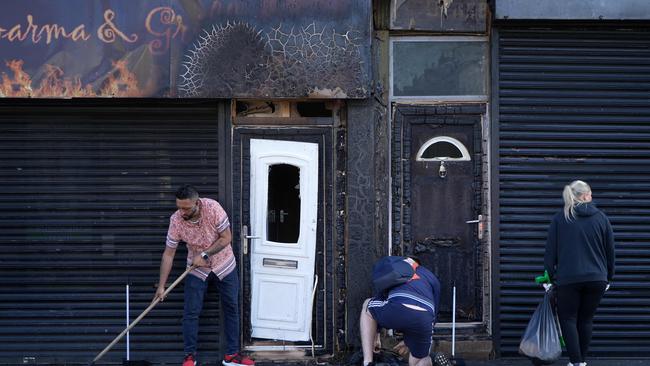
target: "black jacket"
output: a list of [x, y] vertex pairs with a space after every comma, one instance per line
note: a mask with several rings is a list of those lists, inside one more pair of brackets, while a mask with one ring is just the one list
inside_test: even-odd
[[545, 268], [553, 281], [559, 285], [563, 285], [581, 282], [598, 281], [604, 281], [611, 282], [614, 274], [615, 259], [613, 231], [610, 222], [603, 212], [596, 208], [592, 202], [575, 206], [576, 217], [566, 221], [563, 210], [555, 215], [549, 227], [545, 255]]

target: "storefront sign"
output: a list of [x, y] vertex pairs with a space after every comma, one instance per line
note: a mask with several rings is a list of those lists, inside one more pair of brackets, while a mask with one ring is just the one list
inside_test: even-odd
[[190, 97], [224, 98], [239, 97], [264, 98], [274, 97], [365, 98], [368, 92], [370, 49], [370, 2], [365, 0], [215, 0], [99, 1], [77, 0], [14, 0], [1, 3], [0, 20], [0, 97]]

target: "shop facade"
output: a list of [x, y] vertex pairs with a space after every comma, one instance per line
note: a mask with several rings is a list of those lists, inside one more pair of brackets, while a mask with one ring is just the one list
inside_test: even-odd
[[498, 152], [498, 185], [494, 194], [496, 226], [494, 233], [498, 254], [495, 263], [495, 340], [502, 355], [516, 354], [519, 340], [528, 318], [540, 297], [537, 288], [529, 281], [538, 272], [543, 260], [543, 245], [550, 216], [562, 205], [560, 193], [565, 183], [581, 178], [591, 185], [595, 202], [608, 216], [614, 228], [616, 244], [616, 275], [611, 288], [604, 297], [596, 315], [591, 353], [604, 357], [647, 357], [648, 344], [647, 283], [648, 230], [646, 225], [644, 200], [650, 188], [647, 183], [649, 103], [650, 29], [650, 9], [645, 2], [626, 1], [604, 4], [577, 1], [537, 3], [533, 2], [496, 1], [495, 20], [492, 38], [493, 50], [493, 115]]
[[[363, 1], [316, 1], [309, 4], [260, 1], [138, 2], [89, 2], [72, 0], [55, 4], [41, 1], [12, 4], [2, 17], [2, 95], [1, 138], [3, 181], [2, 251], [4, 340], [0, 353], [1, 363], [84, 363], [94, 358], [126, 325], [126, 288], [128, 284], [131, 321], [148, 306], [154, 294], [169, 218], [174, 210], [174, 191], [182, 184], [194, 184], [202, 196], [219, 200], [229, 214], [240, 279], [243, 350], [257, 354], [265, 352], [290, 358], [334, 355], [345, 347], [348, 213], [347, 180], [358, 175], [346, 166], [358, 163], [348, 151], [348, 125], [364, 118], [360, 102], [370, 96], [371, 5]], [[183, 296], [182, 285], [130, 332], [128, 349], [131, 360], [146, 360], [159, 364], [177, 364], [184, 354], [181, 327]], [[220, 359], [223, 351], [222, 316], [217, 294], [210, 291], [201, 320], [199, 358], [205, 362]], [[103, 362], [121, 362], [127, 354], [125, 339], [103, 358]], [[180, 249], [169, 282], [183, 272], [186, 252]], [[365, 141], [352, 140], [364, 150]]]
[[[66, 0], [55, 6], [45, 1], [33, 0], [11, 5], [0, 17], [0, 169], [2, 176], [0, 199], [0, 272], [6, 278], [1, 288], [0, 363], [87, 363], [125, 327], [126, 284], [130, 290], [131, 320], [151, 302], [176, 187], [191, 182], [203, 196], [220, 200], [230, 217], [241, 282], [242, 343], [246, 351], [277, 359], [339, 358], [360, 345], [358, 320], [361, 303], [369, 296], [372, 262], [384, 255], [416, 255], [439, 276], [442, 286], [440, 317], [434, 333], [434, 350], [450, 350], [452, 291], [456, 287], [457, 352], [471, 358], [515, 356], [522, 331], [543, 293], [531, 280], [542, 271], [546, 229], [552, 215], [561, 207], [561, 187], [575, 178], [591, 183], [596, 201], [611, 219], [617, 238], [617, 276], [596, 318], [592, 351], [596, 356], [642, 356], [648, 341], [648, 229], [646, 212], [650, 78], [650, 8], [633, 0], [602, 6], [598, 1], [569, 1], [551, 8], [530, 1], [438, 0], [374, 1], [168, 1], [133, 3]], [[175, 365], [182, 355], [182, 290], [177, 289], [130, 333], [130, 358]], [[221, 309], [214, 292], [201, 318], [199, 355], [204, 360], [220, 359], [222, 351]], [[126, 345], [122, 341], [104, 359], [118, 364], [125, 357]], [[170, 280], [183, 272], [185, 251], [179, 250]]]

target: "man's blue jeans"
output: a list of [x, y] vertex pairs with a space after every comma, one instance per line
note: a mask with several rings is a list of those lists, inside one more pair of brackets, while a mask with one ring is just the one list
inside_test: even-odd
[[193, 275], [188, 275], [185, 280], [184, 295], [184, 308], [183, 325], [184, 347], [185, 354], [196, 354], [198, 337], [199, 318], [203, 305], [204, 296], [210, 283], [214, 284], [219, 294], [224, 315], [224, 331], [227, 345], [226, 354], [233, 354], [240, 351], [239, 336], [239, 306], [238, 302], [239, 290], [239, 282], [237, 268], [222, 280], [219, 280], [212, 272], [205, 282]]

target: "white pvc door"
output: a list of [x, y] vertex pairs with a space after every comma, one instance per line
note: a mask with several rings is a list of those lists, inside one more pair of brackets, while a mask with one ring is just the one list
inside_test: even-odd
[[250, 139], [251, 161], [250, 190], [251, 240], [251, 311], [252, 337], [288, 341], [309, 341], [311, 321], [317, 222], [318, 174], [318, 144], [273, 140]]

